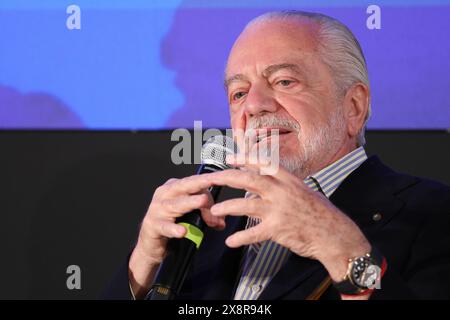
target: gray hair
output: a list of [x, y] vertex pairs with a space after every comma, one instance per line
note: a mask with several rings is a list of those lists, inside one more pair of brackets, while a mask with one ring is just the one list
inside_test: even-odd
[[[349, 28], [339, 21], [333, 18], [323, 14], [293, 10], [277, 11], [264, 14], [252, 20], [248, 26], [256, 22], [264, 21], [274, 19], [309, 19], [316, 23], [318, 27], [317, 37], [318, 43], [318, 51], [322, 60], [330, 69], [333, 75], [340, 94], [343, 96], [352, 85], [356, 83], [362, 83], [367, 86], [370, 91], [370, 86], [366, 61], [360, 45], [358, 41]], [[357, 137], [358, 146], [365, 145], [365, 128], [371, 114], [371, 105], [369, 100], [368, 111], [363, 125]]]

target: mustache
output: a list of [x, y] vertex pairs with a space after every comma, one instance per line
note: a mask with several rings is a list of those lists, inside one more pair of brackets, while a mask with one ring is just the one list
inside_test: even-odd
[[287, 118], [278, 117], [273, 115], [262, 115], [264, 116], [250, 118], [247, 123], [246, 130], [253, 129], [259, 129], [269, 127], [279, 127], [287, 129], [292, 129], [293, 131], [300, 132], [300, 126], [297, 122]]

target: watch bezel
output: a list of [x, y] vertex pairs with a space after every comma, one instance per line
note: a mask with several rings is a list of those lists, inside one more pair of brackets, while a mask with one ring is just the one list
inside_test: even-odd
[[[372, 290], [379, 287], [382, 275], [383, 275], [385, 266], [385, 259], [380, 255], [376, 249], [372, 248], [371, 252], [361, 256], [349, 259], [347, 272], [342, 281], [338, 282], [333, 282], [334, 287], [343, 295], [355, 295], [364, 294], [364, 292]], [[368, 279], [373, 280], [374, 274], [376, 274], [375, 279], [370, 285], [366, 285]], [[358, 276], [356, 275], [356, 271], [358, 271]], [[367, 271], [372, 271], [368, 273]]]
[[367, 272], [371, 266], [376, 266], [375, 272], [377, 272], [376, 277], [377, 282], [379, 278], [381, 273], [381, 268], [377, 264], [372, 258], [370, 254], [366, 254], [366, 255], [356, 258], [353, 260], [349, 276], [349, 278], [354, 285], [362, 290], [366, 290], [372, 288], [376, 283], [367, 284], [368, 276], [372, 276], [372, 273], [368, 275]]

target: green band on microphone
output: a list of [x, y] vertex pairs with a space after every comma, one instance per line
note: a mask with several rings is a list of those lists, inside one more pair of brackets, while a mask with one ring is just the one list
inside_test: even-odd
[[187, 231], [184, 237], [190, 240], [196, 244], [197, 249], [199, 249], [199, 248], [204, 236], [204, 233], [197, 227], [193, 225], [183, 222], [181, 222], [177, 224], [184, 226], [187, 230]]

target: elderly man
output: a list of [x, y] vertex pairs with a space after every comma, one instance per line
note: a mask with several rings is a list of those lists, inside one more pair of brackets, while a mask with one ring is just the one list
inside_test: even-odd
[[[176, 218], [199, 207], [209, 228], [179, 298], [210, 299], [345, 299], [450, 298], [450, 188], [434, 182], [396, 173], [382, 164], [377, 157], [367, 158], [364, 148], [364, 128], [370, 113], [370, 92], [366, 63], [360, 46], [348, 28], [334, 19], [320, 14], [289, 11], [264, 14], [250, 22], [234, 44], [226, 68], [225, 81], [233, 130], [266, 129], [280, 129], [279, 150], [281, 167], [274, 175], [260, 175], [258, 164], [238, 163], [237, 159], [229, 159], [237, 168], [215, 173], [170, 180], [156, 190], [140, 230], [138, 241], [125, 268], [119, 273], [106, 294], [106, 298], [142, 298], [148, 293], [157, 269], [164, 257], [168, 238], [182, 238], [187, 230], [174, 222]], [[206, 190], [210, 185], [223, 185], [247, 190], [249, 197], [213, 204]]]

